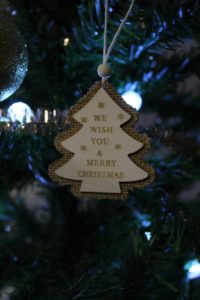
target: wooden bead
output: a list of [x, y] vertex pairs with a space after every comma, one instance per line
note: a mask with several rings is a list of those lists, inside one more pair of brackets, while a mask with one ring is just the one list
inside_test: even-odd
[[109, 65], [105, 64], [100, 64], [98, 67], [97, 72], [99, 76], [99, 77], [103, 78], [107, 78], [110, 77], [111, 73], [111, 69]]

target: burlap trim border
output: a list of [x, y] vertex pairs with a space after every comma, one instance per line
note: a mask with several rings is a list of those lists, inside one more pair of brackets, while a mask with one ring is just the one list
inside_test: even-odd
[[[96, 82], [91, 88], [85, 96], [74, 106], [70, 110], [67, 118], [67, 122], [71, 127], [66, 131], [57, 135], [54, 143], [56, 148], [63, 156], [62, 158], [50, 164], [48, 172], [50, 177], [53, 181], [57, 182], [61, 185], [71, 185], [71, 191], [76, 197], [81, 198], [108, 199], [118, 199], [122, 200], [127, 199], [129, 190], [133, 190], [136, 188], [141, 188], [153, 182], [155, 174], [154, 169], [149, 165], [140, 159], [142, 158], [149, 148], [149, 139], [146, 135], [135, 132], [134, 129], [135, 124], [138, 118], [136, 110], [134, 110], [128, 105], [125, 102], [115, 91], [111, 85], [107, 81], [103, 84], [100, 82]], [[132, 117], [126, 124], [122, 125], [122, 129], [128, 134], [135, 139], [139, 141], [144, 144], [144, 147], [136, 153], [130, 155], [131, 160], [150, 175], [144, 180], [133, 182], [127, 182], [120, 183], [121, 189], [121, 194], [94, 193], [86, 193], [80, 192], [80, 189], [82, 181], [79, 181], [61, 178], [55, 174], [56, 169], [57, 169], [67, 162], [72, 158], [74, 154], [68, 151], [61, 146], [61, 142], [67, 139], [72, 136], [81, 129], [82, 125], [78, 123], [74, 118], [73, 120], [73, 115], [84, 107], [94, 96], [102, 86], [105, 90], [111, 97], [121, 108], [132, 116]]]

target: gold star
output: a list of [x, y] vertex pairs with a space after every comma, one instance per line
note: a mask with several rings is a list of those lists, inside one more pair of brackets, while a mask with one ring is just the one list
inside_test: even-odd
[[123, 120], [125, 117], [125, 115], [121, 113], [119, 115], [118, 113], [118, 118], [119, 120]]
[[88, 148], [84, 145], [81, 145], [80, 148], [81, 151], [86, 151], [87, 149]]
[[99, 102], [98, 104], [98, 108], [105, 108], [105, 103], [103, 102]]
[[115, 150], [121, 150], [122, 149], [122, 145], [120, 144], [116, 144], [115, 146]]
[[83, 124], [87, 123], [87, 118], [86, 117], [82, 117], [81, 119], [81, 123], [85, 123]]

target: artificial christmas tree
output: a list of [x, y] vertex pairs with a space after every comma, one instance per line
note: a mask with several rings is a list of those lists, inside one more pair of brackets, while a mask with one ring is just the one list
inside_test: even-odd
[[[80, 300], [130, 300], [134, 299], [141, 300], [198, 300], [200, 295], [199, 274], [199, 263], [200, 246], [198, 233], [200, 228], [199, 177], [199, 105], [200, 33], [199, 28], [200, 8], [199, 1], [184, 1], [153, 0], [149, 1], [137, 0], [135, 6], [114, 50], [111, 61], [114, 76], [110, 79], [118, 94], [131, 91], [139, 93], [143, 100], [140, 112], [140, 120], [135, 129], [141, 134], [147, 134], [151, 139], [151, 149], [144, 159], [154, 167], [157, 175], [154, 183], [142, 190], [136, 189], [130, 193], [127, 201], [113, 201], [78, 199], [72, 195], [68, 187], [59, 187], [50, 181], [47, 172], [49, 164], [61, 157], [54, 147], [53, 142], [58, 133], [70, 129], [68, 124], [63, 122], [61, 127], [55, 118], [51, 126], [46, 128], [42, 122], [40, 131], [22, 131], [24, 125], [12, 128], [8, 122], [0, 131], [0, 251], [0, 296], [16, 300], [26, 299], [35, 300], [75, 299]], [[29, 70], [26, 78], [22, 85], [11, 98], [0, 103], [0, 109], [6, 110], [16, 99], [29, 104], [32, 109], [41, 108], [46, 110], [61, 109], [64, 119], [71, 106], [75, 104], [89, 89], [95, 79], [97, 67], [102, 57], [102, 23], [104, 12], [103, 1], [25, 0], [11, 0], [10, 12], [20, 31], [24, 36], [28, 46], [29, 58]], [[130, 2], [112, 0], [109, 12], [108, 41], [128, 8]], [[35, 201], [33, 207], [29, 201]]]

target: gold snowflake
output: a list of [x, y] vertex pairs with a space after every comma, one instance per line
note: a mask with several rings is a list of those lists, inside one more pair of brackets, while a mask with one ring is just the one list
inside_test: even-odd
[[98, 104], [98, 108], [105, 108], [105, 103], [103, 102], [99, 102]]
[[87, 146], [83, 145], [81, 145], [80, 148], [81, 151], [86, 151], [87, 150]]
[[85, 123], [83, 124], [87, 123], [87, 118], [86, 117], [82, 117], [81, 119], [81, 123]]
[[118, 119], [120, 120], [124, 120], [125, 116], [125, 115], [121, 113], [119, 114], [118, 115]]
[[122, 145], [120, 144], [116, 144], [115, 146], [115, 150], [121, 150], [122, 149]]

